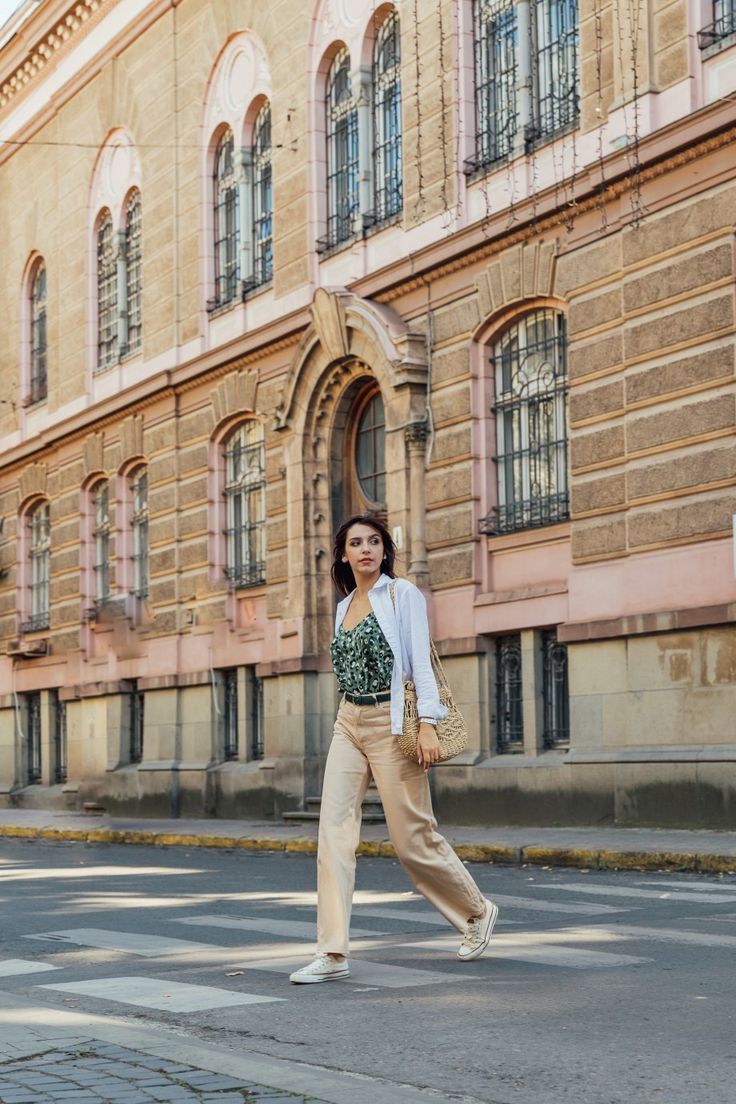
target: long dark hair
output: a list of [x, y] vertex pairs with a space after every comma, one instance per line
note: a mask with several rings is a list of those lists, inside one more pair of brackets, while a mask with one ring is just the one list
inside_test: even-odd
[[342, 524], [335, 535], [331, 576], [336, 588], [341, 595], [346, 596], [354, 590], [356, 585], [353, 571], [349, 564], [342, 561], [345, 551], [348, 531], [355, 525], [362, 524], [375, 530], [381, 537], [384, 548], [384, 556], [381, 566], [381, 572], [395, 579], [394, 566], [396, 547], [388, 529], [378, 518], [368, 515], [357, 515], [349, 518]]

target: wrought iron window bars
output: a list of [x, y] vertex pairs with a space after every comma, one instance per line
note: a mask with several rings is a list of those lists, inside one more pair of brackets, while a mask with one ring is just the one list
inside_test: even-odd
[[256, 585], [265, 579], [265, 454], [262, 425], [254, 418], [237, 428], [228, 440], [225, 451], [225, 478], [227, 561], [226, 572], [230, 585], [237, 588]]
[[42, 402], [47, 396], [47, 278], [45, 264], [39, 263], [34, 276], [31, 293], [31, 324], [29, 398], [30, 403]]

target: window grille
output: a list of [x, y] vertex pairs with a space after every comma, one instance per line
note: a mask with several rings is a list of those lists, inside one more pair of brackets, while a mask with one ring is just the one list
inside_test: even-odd
[[238, 759], [239, 744], [238, 731], [238, 669], [227, 669], [222, 671], [223, 707], [221, 718], [222, 724], [223, 757], [226, 762]]
[[252, 286], [258, 287], [271, 281], [273, 273], [273, 228], [271, 110], [269, 104], [264, 104], [255, 120], [252, 156], [253, 257]]
[[318, 241], [318, 252], [324, 252], [354, 237], [359, 209], [359, 189], [358, 128], [357, 109], [352, 96], [349, 53], [343, 47], [335, 57], [330, 69], [327, 85], [327, 114], [326, 125], [327, 147], [327, 235]]
[[496, 648], [496, 744], [498, 753], [519, 752], [523, 750], [522, 672], [521, 640], [518, 634], [498, 637]]
[[145, 697], [144, 692], [138, 689], [137, 680], [132, 680], [132, 687], [129, 697], [129, 760], [131, 764], [139, 763], [143, 760], [145, 714], [144, 710], [145, 704]]
[[519, 34], [516, 5], [508, 0], [477, 0], [475, 7], [476, 127], [476, 158], [466, 166], [469, 171], [491, 164], [511, 154], [519, 124], [516, 91], [518, 77], [517, 66], [518, 40]]
[[544, 720], [543, 741], [545, 747], [549, 749], [569, 746], [570, 735], [568, 673], [568, 656], [566, 644], [558, 642], [556, 630], [548, 630], [542, 633], [541, 641], [542, 651], [542, 691]]
[[507, 0], [475, 0], [475, 22], [476, 149], [474, 158], [466, 163], [466, 171], [470, 173], [521, 152], [575, 126], [579, 116], [579, 67], [578, 56], [579, 20], [577, 0], [530, 0], [522, 5]]
[[255, 669], [247, 666], [246, 671], [248, 682], [250, 705], [250, 756], [252, 760], [262, 759], [264, 755], [264, 722], [263, 699], [263, 681], [255, 675]]
[[50, 586], [49, 582], [51, 537], [50, 524], [50, 508], [48, 502], [39, 502], [31, 511], [28, 518], [30, 585], [30, 617], [21, 625], [22, 631], [29, 632], [48, 629], [50, 621]]
[[98, 348], [97, 369], [102, 371], [117, 363], [119, 357], [118, 334], [118, 299], [117, 260], [111, 212], [106, 211], [100, 221], [97, 234], [97, 296], [98, 318]]
[[149, 554], [148, 531], [149, 522], [148, 503], [148, 475], [146, 467], [135, 470], [130, 482], [130, 489], [132, 504], [131, 524], [132, 534], [133, 586], [135, 595], [140, 598], [148, 597], [149, 577], [149, 569], [148, 560]]
[[712, 7], [713, 21], [708, 25], [698, 32], [698, 43], [701, 50], [717, 45], [736, 33], [736, 0], [714, 0]]
[[535, 0], [532, 4], [532, 25], [534, 85], [533, 129], [531, 136], [534, 140], [545, 139], [576, 124], [579, 113], [578, 51], [578, 0]]
[[239, 184], [236, 170], [233, 132], [228, 129], [221, 138], [216, 151], [214, 178], [215, 273], [215, 300], [217, 307], [232, 302], [239, 296], [240, 272], [240, 217]]
[[497, 450], [496, 459], [498, 504], [480, 524], [481, 533], [496, 534], [557, 523], [569, 516], [566, 397], [568, 388], [566, 357], [565, 316], [552, 310], [539, 310], [526, 315], [505, 332], [494, 348], [496, 400], [495, 407]]
[[93, 495], [94, 524], [93, 533], [94, 557], [95, 599], [97, 604], [103, 604], [110, 598], [110, 577], [109, 568], [110, 546], [110, 535], [111, 531], [109, 501], [109, 485], [108, 481], [102, 481], [95, 487]]
[[363, 219], [367, 225], [384, 222], [398, 215], [403, 205], [402, 147], [400, 57], [400, 28], [397, 12], [391, 12], [381, 25], [375, 43], [373, 62], [373, 142], [374, 164], [374, 210]]
[[255, 585], [265, 579], [265, 456], [263, 428], [259, 421], [252, 419], [239, 426], [226, 442], [225, 455], [225, 480], [227, 556], [227, 574], [231, 587], [241, 587]]
[[140, 350], [142, 337], [142, 249], [141, 204], [140, 192], [135, 191], [128, 201], [125, 219], [125, 274], [126, 296], [126, 353], [133, 353]]
[[31, 292], [31, 332], [30, 355], [30, 385], [29, 398], [31, 403], [39, 402], [47, 398], [47, 280], [45, 264], [40, 263], [36, 269]]
[[40, 691], [26, 694], [27, 714], [26, 749], [27, 763], [27, 784], [31, 785], [40, 783], [42, 779], [41, 742], [42, 733], [41, 728], [41, 696]]
[[385, 416], [383, 403], [380, 394], [375, 394], [367, 404], [361, 415], [357, 429], [355, 453], [356, 473], [360, 487], [367, 499], [373, 504], [384, 504], [386, 497], [385, 432]]
[[53, 692], [54, 720], [54, 783], [59, 784], [67, 781], [67, 715], [66, 702], [61, 699], [58, 690]]

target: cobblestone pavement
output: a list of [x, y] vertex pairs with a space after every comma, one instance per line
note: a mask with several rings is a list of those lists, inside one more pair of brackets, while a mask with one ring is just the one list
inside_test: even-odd
[[320, 1104], [315, 1098], [298, 1095], [153, 1056], [121, 1046], [90, 1041], [90, 1043], [43, 1051], [33, 1055], [0, 1063], [0, 1104], [122, 1104], [253, 1104], [281, 1102], [285, 1104]]

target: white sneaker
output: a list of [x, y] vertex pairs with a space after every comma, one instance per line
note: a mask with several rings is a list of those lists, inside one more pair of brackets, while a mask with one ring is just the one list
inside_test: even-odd
[[348, 977], [350, 973], [347, 958], [339, 960], [325, 953], [319, 953], [313, 961], [290, 975], [290, 982], [298, 984], [305, 984], [318, 983]]
[[480, 957], [489, 944], [498, 914], [498, 908], [493, 902], [486, 900], [486, 910], [483, 916], [469, 920], [461, 946], [456, 957], [464, 961], [469, 961]]

